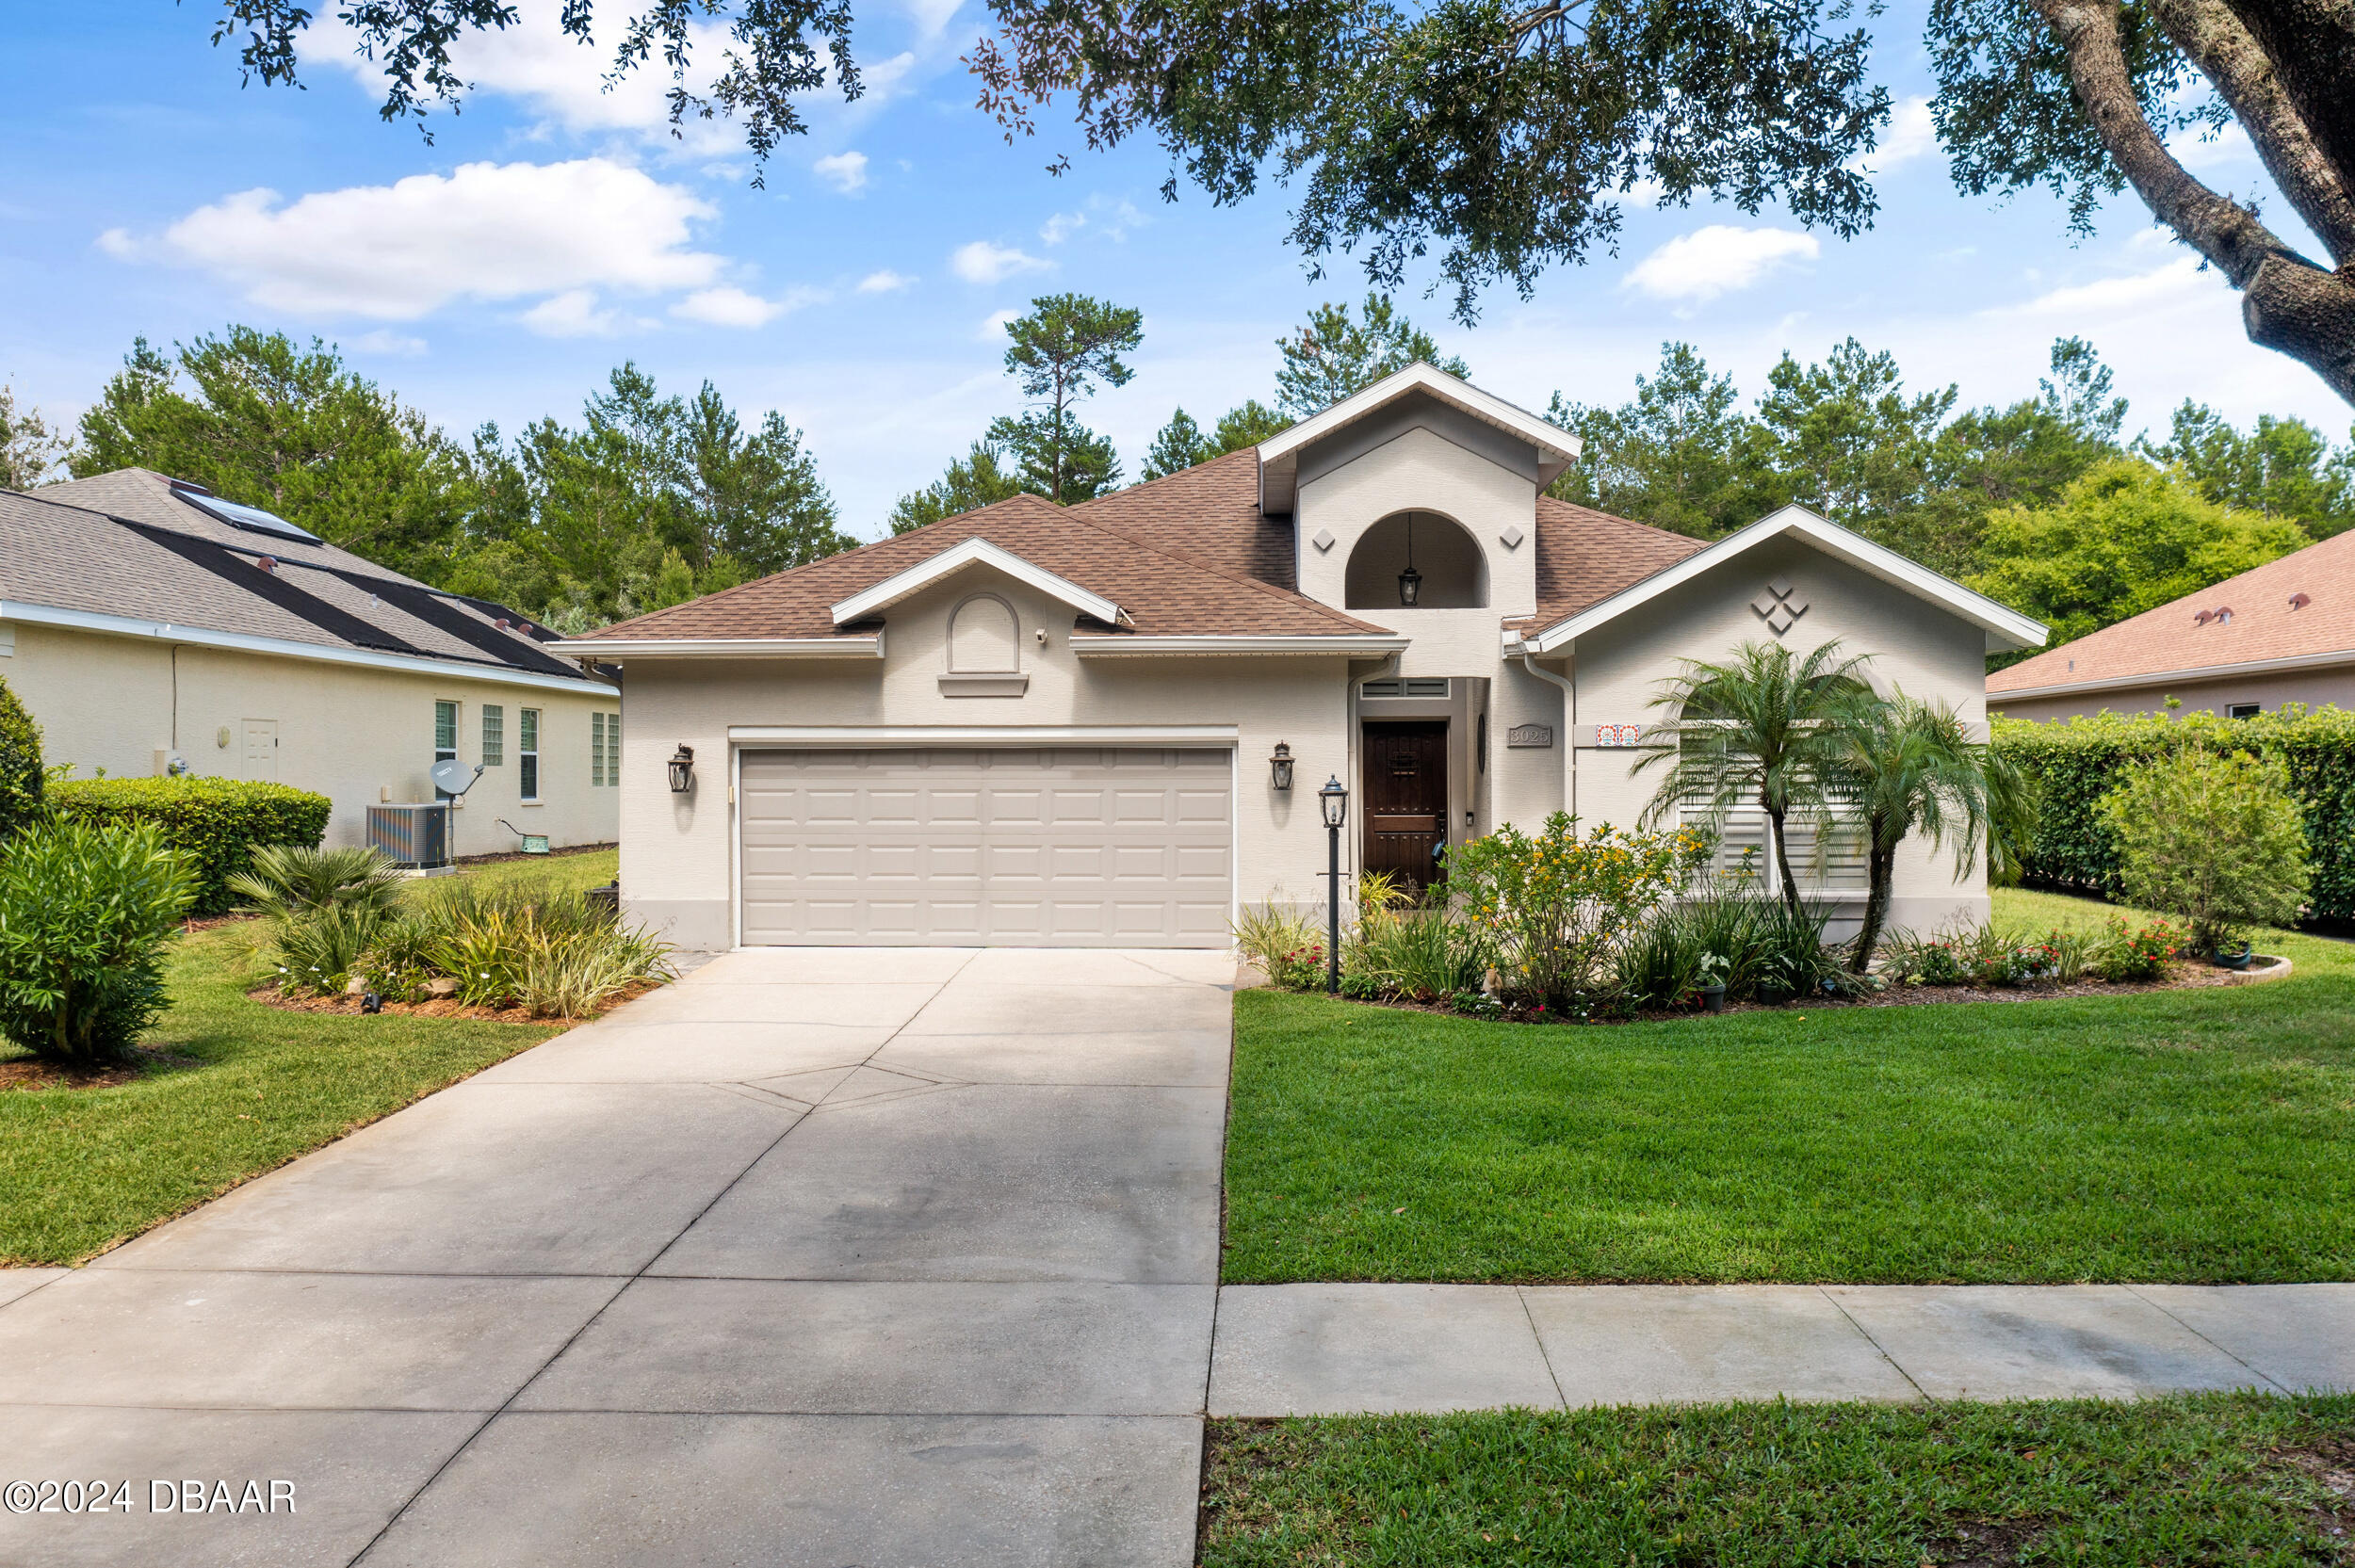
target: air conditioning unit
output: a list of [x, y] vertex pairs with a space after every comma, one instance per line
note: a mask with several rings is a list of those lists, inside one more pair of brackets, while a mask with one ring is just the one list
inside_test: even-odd
[[450, 865], [450, 815], [447, 801], [428, 803], [379, 804], [366, 807], [366, 841], [402, 868], [427, 871]]

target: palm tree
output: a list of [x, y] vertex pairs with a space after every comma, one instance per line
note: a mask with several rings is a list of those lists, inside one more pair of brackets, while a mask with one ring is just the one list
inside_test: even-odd
[[1770, 844], [1785, 905], [1795, 916], [1802, 912], [1787, 852], [1786, 821], [1795, 813], [1825, 825], [1840, 787], [1841, 737], [1872, 698], [1860, 675], [1866, 656], [1842, 656], [1836, 639], [1797, 659], [1783, 644], [1746, 642], [1729, 664], [1685, 661], [1683, 672], [1664, 682], [1650, 706], [1669, 712], [1651, 731], [1652, 744], [1635, 765], [1636, 773], [1665, 764], [1669, 771], [1643, 814], [1646, 826], [1656, 825], [1697, 805], [1720, 828], [1728, 811], [1753, 804], [1762, 809], [1770, 825]]
[[1863, 705], [1830, 732], [1841, 792], [1863, 821], [1868, 863], [1868, 896], [1863, 921], [1849, 962], [1853, 973], [1866, 972], [1887, 919], [1897, 850], [1908, 834], [1920, 834], [1934, 847], [1951, 847], [1957, 878], [1968, 873], [1984, 841], [1994, 839], [2005, 813], [2016, 810], [2017, 786], [1988, 746], [1971, 740], [1964, 722], [1948, 703], [1918, 701], [1899, 692], [1889, 702]]

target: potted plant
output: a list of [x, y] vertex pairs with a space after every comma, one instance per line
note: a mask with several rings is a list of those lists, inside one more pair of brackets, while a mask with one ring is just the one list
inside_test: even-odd
[[1705, 952], [1698, 961], [1697, 989], [1704, 1010], [1710, 1013], [1722, 1013], [1726, 1008], [1727, 988], [1725, 980], [1728, 966], [1725, 958], [1715, 952]]
[[2212, 962], [2217, 966], [2232, 970], [2247, 970], [2250, 965], [2253, 956], [2250, 942], [2245, 937], [2234, 944], [2228, 940], [2220, 941], [2211, 953]]

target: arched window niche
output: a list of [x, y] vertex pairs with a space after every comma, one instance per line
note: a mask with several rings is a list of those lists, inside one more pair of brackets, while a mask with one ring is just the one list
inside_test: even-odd
[[950, 619], [950, 672], [960, 674], [1008, 674], [1019, 671], [1018, 623], [1014, 611], [1005, 600], [994, 594], [978, 594], [959, 603]]
[[1345, 606], [1352, 609], [1399, 609], [1403, 606], [1399, 578], [1411, 560], [1421, 580], [1415, 608], [1474, 608], [1488, 605], [1488, 575], [1484, 553], [1474, 537], [1453, 520], [1437, 512], [1419, 509], [1389, 514], [1366, 530], [1355, 546], [1345, 569]]

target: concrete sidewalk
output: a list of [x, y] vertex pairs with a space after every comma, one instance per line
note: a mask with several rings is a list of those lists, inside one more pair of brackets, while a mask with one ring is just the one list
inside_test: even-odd
[[2355, 1285], [1989, 1286], [1507, 1286], [1338, 1284], [1226, 1287], [1220, 1292], [1209, 1414], [1245, 1416], [1772, 1399], [1893, 1401], [2137, 1397], [2174, 1391], [2251, 1387], [2276, 1393], [2355, 1386]]

